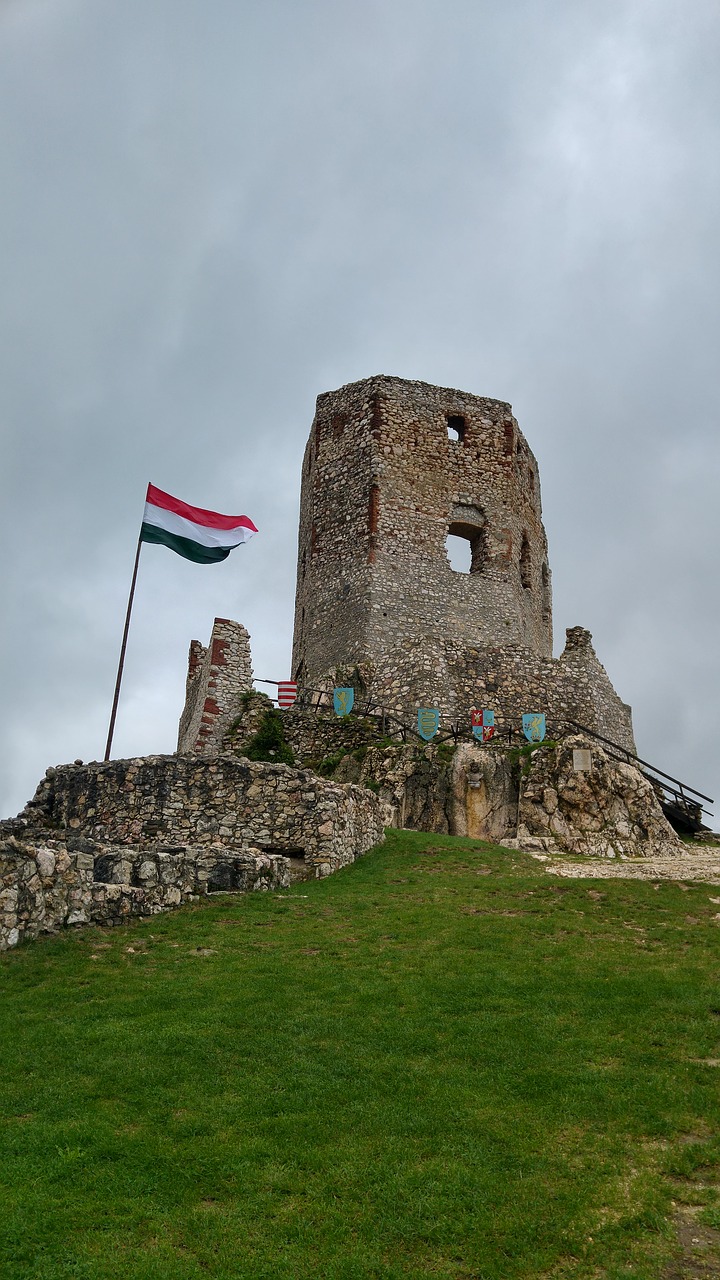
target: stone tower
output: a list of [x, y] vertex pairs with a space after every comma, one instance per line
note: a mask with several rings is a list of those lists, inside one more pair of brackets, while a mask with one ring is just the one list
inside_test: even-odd
[[[418, 382], [378, 375], [320, 396], [303, 463], [293, 660], [294, 679], [314, 689], [345, 679], [368, 691], [381, 705], [412, 715], [418, 704], [437, 706], [445, 717], [465, 716], [472, 705], [496, 707], [501, 718], [547, 706], [555, 715], [574, 710], [582, 723], [631, 735], [628, 709], [618, 700], [588, 641], [572, 640], [572, 669], [587, 658], [589, 678], [569, 681], [593, 694], [566, 697], [566, 668], [552, 658], [551, 587], [537, 463], [507, 403]], [[469, 572], [454, 571], [445, 546], [449, 534], [467, 541]], [[603, 679], [622, 713], [605, 716], [595, 705], [606, 700]]]

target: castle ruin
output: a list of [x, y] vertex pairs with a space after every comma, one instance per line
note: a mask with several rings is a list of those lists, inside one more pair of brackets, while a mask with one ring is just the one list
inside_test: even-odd
[[[21, 815], [0, 824], [0, 950], [67, 924], [108, 923], [161, 911], [214, 892], [284, 888], [296, 877], [328, 875], [380, 843], [387, 824], [498, 841], [510, 847], [609, 857], [682, 856], [683, 848], [663, 815], [660, 799], [668, 777], [646, 776], [619, 752], [602, 750], [595, 733], [634, 753], [630, 708], [618, 698], [584, 628], [569, 628], [564, 653], [553, 659], [550, 572], [541, 512], [539, 468], [507, 403], [381, 375], [320, 396], [303, 466], [292, 674], [307, 695], [295, 706], [277, 713], [269, 697], [254, 690], [249, 634], [240, 623], [216, 617], [208, 647], [193, 640], [176, 755], [50, 768]], [[522, 713], [545, 711], [549, 730], [563, 740], [529, 758], [523, 770], [500, 740], [485, 745], [466, 741], [471, 707], [494, 710], [497, 726], [519, 730]], [[408, 730], [421, 706], [438, 708], [448, 743], [407, 745]], [[332, 688], [352, 684], [362, 699], [361, 715], [334, 716]], [[468, 543], [468, 572], [453, 569], [445, 545], [450, 535]], [[284, 755], [267, 743], [257, 754], [262, 731], [280, 733]], [[401, 742], [385, 737], [386, 714], [400, 719]], [[591, 733], [570, 737], [579, 724]]]
[[[575, 721], [634, 751], [630, 708], [619, 699], [592, 648], [590, 633], [579, 627], [568, 630], [566, 649], [558, 660], [552, 657], [551, 577], [542, 518], [538, 465], [507, 403], [456, 390], [378, 375], [319, 396], [303, 463], [292, 671], [299, 685], [323, 690], [339, 683], [352, 684], [379, 705], [414, 721], [418, 706], [438, 707], [445, 722], [466, 722], [472, 706], [493, 709], [498, 723], [518, 725], [523, 711], [546, 711], [549, 725]], [[468, 542], [469, 572], [453, 570], [446, 548], [448, 534]]]

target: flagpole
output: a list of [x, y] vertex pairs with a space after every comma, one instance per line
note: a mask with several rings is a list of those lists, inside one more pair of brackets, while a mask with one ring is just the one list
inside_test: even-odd
[[104, 760], [106, 763], [110, 758], [111, 749], [123, 670], [133, 601], [136, 583], [142, 539], [140, 534], [138, 541], [125, 622], [119, 661], [108, 735], [105, 751]]

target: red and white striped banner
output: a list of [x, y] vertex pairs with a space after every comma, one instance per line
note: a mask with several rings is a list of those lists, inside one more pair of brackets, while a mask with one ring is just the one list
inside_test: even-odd
[[280, 708], [286, 709], [293, 705], [297, 696], [297, 684], [293, 681], [285, 681], [283, 682], [278, 682], [278, 703]]

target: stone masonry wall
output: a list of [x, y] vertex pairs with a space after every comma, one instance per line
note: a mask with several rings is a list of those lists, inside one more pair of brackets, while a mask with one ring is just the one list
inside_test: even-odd
[[178, 741], [178, 752], [217, 753], [224, 734], [233, 716], [237, 711], [242, 693], [254, 686], [248, 631], [239, 623], [227, 619], [215, 618], [209, 646], [205, 649], [196, 639], [191, 642], [189, 656], [185, 706], [180, 719]]
[[38, 842], [10, 838], [0, 839], [0, 952], [41, 934], [56, 933], [61, 927], [91, 923], [116, 924], [133, 917], [157, 914], [213, 892], [264, 890], [287, 887], [290, 882], [287, 859], [281, 855], [238, 853], [215, 847], [176, 847], [169, 851], [161, 847], [148, 847], [139, 852], [124, 846], [111, 846], [79, 837], [64, 841], [45, 836]]
[[549, 735], [568, 732], [565, 722], [572, 720], [635, 752], [630, 708], [619, 699], [593, 649], [590, 633], [580, 628], [569, 629], [566, 648], [559, 659], [543, 658], [521, 647], [455, 649], [451, 644], [429, 646], [421, 642], [395, 650], [384, 657], [373, 673], [373, 691], [379, 702], [390, 710], [397, 708], [414, 720], [415, 708], [425, 705], [439, 707], [443, 727], [455, 721], [467, 726], [470, 707], [483, 707], [494, 711], [498, 728], [510, 726], [520, 731], [522, 714], [533, 711], [546, 712]]
[[380, 735], [377, 722], [356, 716], [338, 717], [332, 712], [325, 714], [308, 711], [289, 709], [281, 712], [286, 737], [298, 760], [318, 760], [344, 752], [350, 752], [358, 748], [375, 743]]
[[[312, 683], [335, 667], [365, 661], [419, 636], [465, 644], [498, 642], [498, 636], [549, 657], [552, 645], [550, 581], [537, 464], [506, 403], [454, 390], [390, 377], [375, 377], [318, 397], [317, 410], [303, 465], [293, 670], [300, 681]], [[472, 571], [466, 574], [453, 572], [445, 548], [448, 532], [466, 538], [472, 549]], [[461, 436], [451, 440], [449, 426]]]
[[22, 936], [32, 936], [61, 924], [80, 922], [79, 910], [90, 920], [165, 909], [196, 893], [222, 889], [279, 887], [286, 882], [290, 859], [318, 878], [349, 864], [383, 839], [383, 808], [373, 793], [364, 787], [340, 785], [304, 770], [222, 756], [192, 756], [161, 756], [50, 769], [21, 816], [1, 824], [0, 946], [11, 945]]
[[122, 761], [58, 768], [43, 780], [24, 814], [33, 830], [82, 834], [101, 842], [141, 846], [144, 841], [194, 845], [218, 844], [240, 850], [248, 848], [277, 853], [302, 850], [307, 864], [321, 875], [348, 863], [382, 839], [382, 821], [374, 797], [363, 788], [343, 788], [306, 770], [221, 756], [206, 759], [196, 756], [156, 756]]

